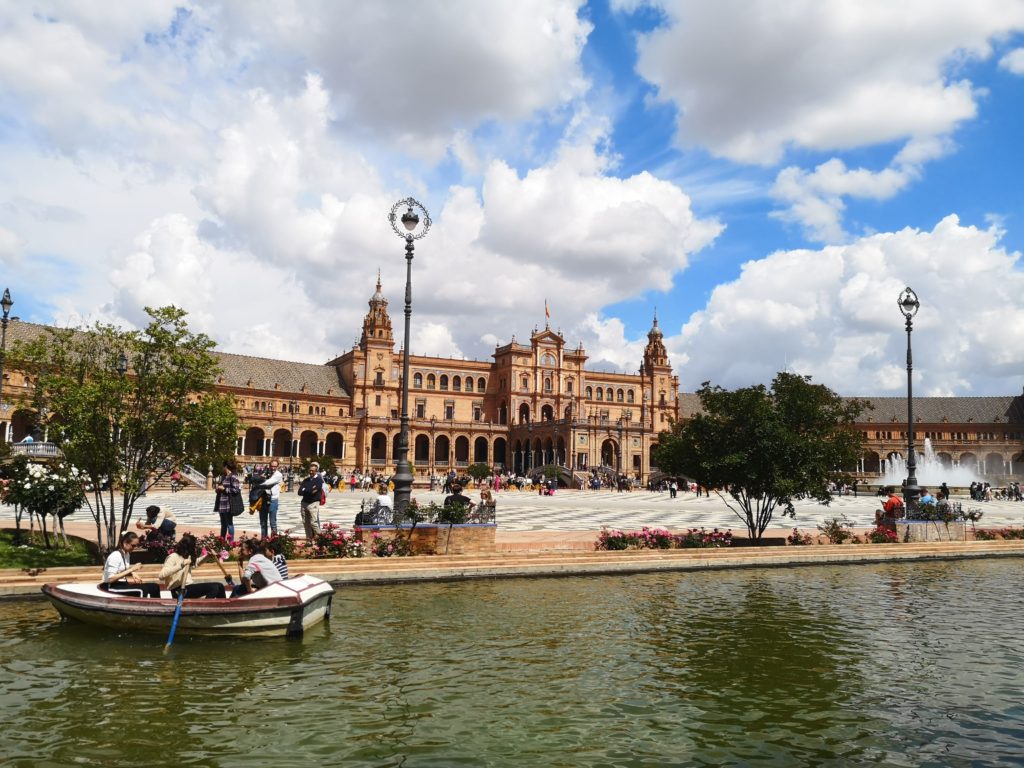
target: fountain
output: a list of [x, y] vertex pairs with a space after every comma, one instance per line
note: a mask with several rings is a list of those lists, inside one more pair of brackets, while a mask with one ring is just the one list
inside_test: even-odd
[[[945, 482], [951, 487], [968, 487], [971, 483], [979, 480], [974, 467], [968, 466], [944, 466], [936, 455], [929, 438], [925, 438], [923, 445], [923, 453], [917, 453], [916, 475], [919, 486], [935, 489]], [[894, 456], [882, 462], [883, 474], [879, 482], [884, 485], [900, 486], [907, 476], [906, 461], [902, 456]]]

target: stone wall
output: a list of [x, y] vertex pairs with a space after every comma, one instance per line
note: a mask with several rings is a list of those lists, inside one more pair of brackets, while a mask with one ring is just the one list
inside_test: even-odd
[[966, 527], [963, 521], [945, 523], [938, 521], [917, 521], [899, 520], [895, 523], [898, 540], [902, 542], [925, 542], [966, 541]]

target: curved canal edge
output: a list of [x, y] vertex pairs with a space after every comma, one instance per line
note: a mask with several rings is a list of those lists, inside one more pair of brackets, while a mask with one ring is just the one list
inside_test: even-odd
[[[337, 586], [423, 581], [446, 581], [489, 578], [516, 578], [645, 573], [672, 571], [692, 571], [805, 566], [1006, 557], [1024, 557], [1024, 540], [887, 544], [856, 544], [665, 550], [566, 552], [543, 553], [430, 556], [292, 561], [292, 571], [313, 574]], [[95, 580], [101, 575], [99, 566], [24, 570], [0, 570], [0, 598], [21, 597], [42, 597], [40, 589], [43, 584]], [[204, 566], [195, 573], [198, 580], [220, 580], [216, 569]], [[149, 566], [140, 571], [144, 580], [155, 580], [160, 566]]]

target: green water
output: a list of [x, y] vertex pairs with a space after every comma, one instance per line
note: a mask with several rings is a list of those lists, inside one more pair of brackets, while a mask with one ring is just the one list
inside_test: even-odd
[[314, 629], [301, 641], [179, 640], [168, 656], [162, 656], [162, 638], [121, 636], [58, 621], [55, 611], [43, 602], [0, 602], [0, 708], [4, 715], [0, 764], [23, 766], [309, 766], [474, 766], [857, 765], [1024, 765], [1024, 674], [1022, 670], [1024, 561], [1012, 560], [365, 587], [338, 590], [331, 624]]

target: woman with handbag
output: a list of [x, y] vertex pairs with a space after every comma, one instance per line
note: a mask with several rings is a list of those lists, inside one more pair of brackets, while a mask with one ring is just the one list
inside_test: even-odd
[[241, 514], [245, 506], [242, 496], [241, 483], [236, 473], [237, 465], [233, 459], [228, 459], [223, 463], [222, 474], [216, 486], [216, 492], [215, 510], [219, 515], [221, 524], [220, 537], [234, 539], [234, 529], [233, 518]]

